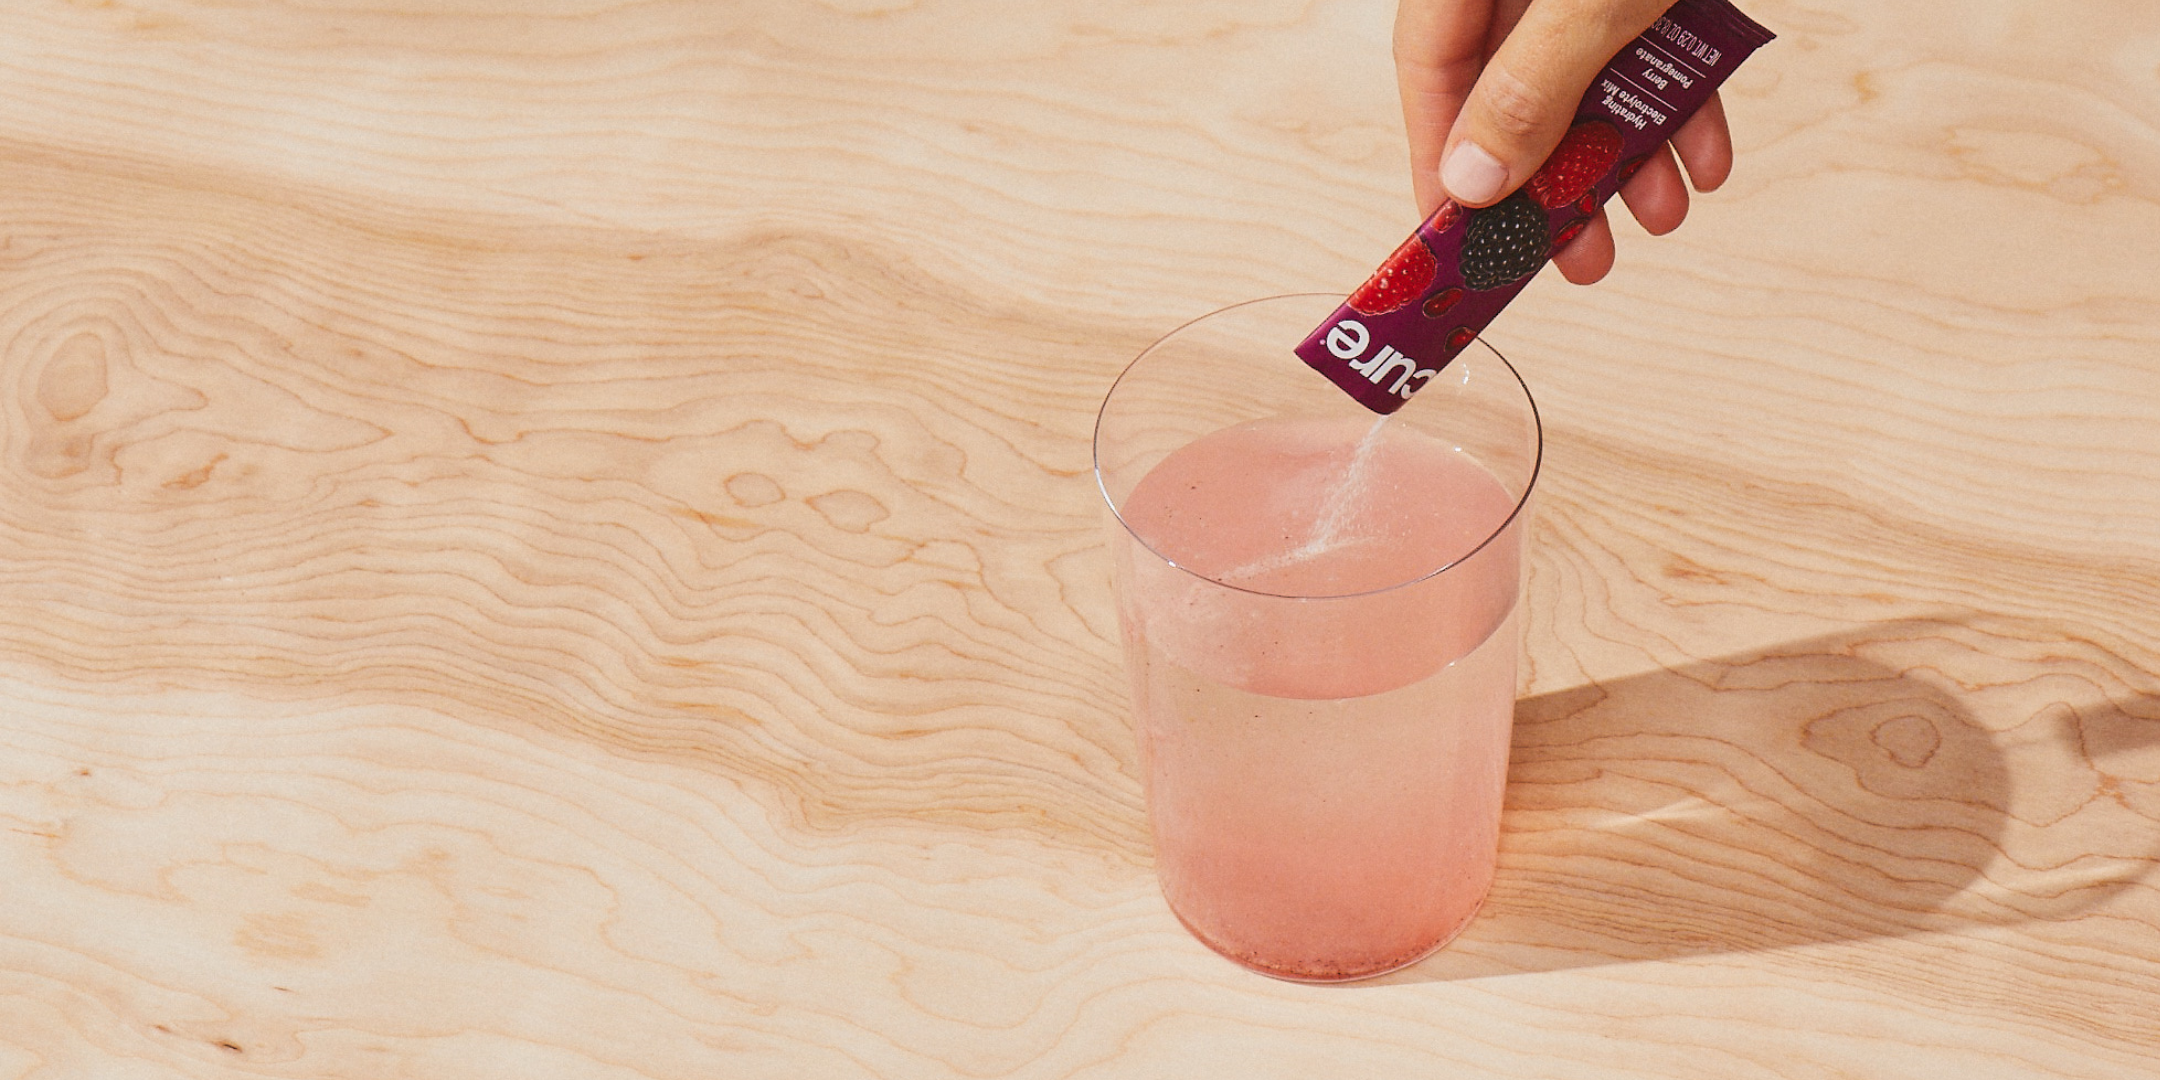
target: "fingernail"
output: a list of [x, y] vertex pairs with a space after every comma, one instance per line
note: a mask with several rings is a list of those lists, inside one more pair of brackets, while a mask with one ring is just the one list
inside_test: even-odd
[[1466, 140], [1457, 144], [1441, 166], [1441, 179], [1443, 186], [1456, 201], [1467, 204], [1482, 204], [1490, 202], [1500, 195], [1507, 179], [1507, 168], [1488, 152], [1476, 144]]

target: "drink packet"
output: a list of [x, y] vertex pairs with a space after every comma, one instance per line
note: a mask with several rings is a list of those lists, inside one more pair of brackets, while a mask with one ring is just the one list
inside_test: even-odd
[[1774, 36], [1724, 0], [1680, 0], [1609, 62], [1590, 85], [1569, 131], [1554, 152], [1521, 189], [1493, 206], [1469, 211], [1449, 201], [1424, 222], [1338, 310], [1297, 347], [1297, 355], [1374, 413], [1390, 414], [1474, 340], [1560, 247], [1575, 238], [1602, 204], [1697, 110], [1740, 63]]

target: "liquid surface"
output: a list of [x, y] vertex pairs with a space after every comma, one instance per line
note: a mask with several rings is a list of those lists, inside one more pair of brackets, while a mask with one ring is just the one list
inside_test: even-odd
[[1262, 592], [1306, 596], [1340, 595], [1387, 588], [1417, 579], [1466, 555], [1507, 518], [1514, 501], [1499, 482], [1467, 455], [1381, 418], [1368, 426], [1337, 420], [1262, 421], [1220, 431], [1170, 454], [1141, 480], [1120, 510], [1128, 526], [1161, 556], [1203, 577]]

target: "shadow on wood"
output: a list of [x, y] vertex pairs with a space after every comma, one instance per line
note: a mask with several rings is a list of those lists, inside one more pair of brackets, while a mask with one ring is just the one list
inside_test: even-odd
[[2160, 697], [2151, 678], [2098, 644], [2023, 620], [1966, 615], [1863, 626], [1847, 633], [1530, 698], [1519, 703], [1498, 883], [1479, 918], [1448, 950], [1378, 983], [1462, 978], [1717, 954], [2069, 918], [2140, 882], [2154, 868], [2160, 788], [2141, 776], [2160, 747]]

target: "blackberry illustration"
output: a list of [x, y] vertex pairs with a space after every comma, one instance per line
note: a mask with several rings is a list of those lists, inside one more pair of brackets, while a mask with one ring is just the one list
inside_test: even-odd
[[1460, 269], [1465, 284], [1472, 290], [1489, 291], [1517, 282], [1533, 274], [1543, 265], [1551, 248], [1547, 213], [1526, 195], [1519, 192], [1500, 203], [1472, 213], [1461, 248]]

